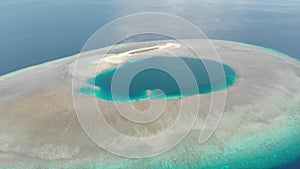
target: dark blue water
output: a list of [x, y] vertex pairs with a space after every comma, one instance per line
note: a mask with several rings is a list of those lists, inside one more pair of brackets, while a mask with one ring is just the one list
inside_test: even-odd
[[[137, 12], [154, 11], [171, 13], [182, 17], [190, 21], [203, 30], [209, 38], [235, 41], [253, 44], [275, 49], [300, 59], [300, 49], [299, 45], [300, 39], [300, 0], [238, 0], [234, 1], [224, 0], [215, 1], [209, 0], [169, 0], [165, 1], [157, 0], [146, 1], [134, 0], [100, 0], [102, 1], [91, 0], [1, 0], [0, 5], [0, 75], [33, 65], [41, 63], [74, 54], [79, 52], [87, 39], [100, 27], [112, 20], [125, 15]], [[287, 166], [290, 168], [298, 168], [299, 161]]]
[[292, 56], [300, 58], [300, 50], [299, 46], [300, 38], [300, 2], [297, 0], [288, 0], [284, 1], [278, 0], [240, 0], [234, 1], [222, 0], [218, 1], [204, 0], [169, 0], [165, 1], [155, 0], [149, 1], [129, 0], [125, 1], [121, 0], [39, 0], [2, 0], [0, 3], [0, 53], [1, 57], [0, 68], [0, 75], [29, 66], [74, 54], [79, 52], [87, 39], [98, 29], [105, 24], [112, 20], [125, 15], [137, 12], [154, 11], [171, 13], [182, 17], [190, 21], [203, 30], [209, 38], [229, 40], [254, 44], [276, 49]]
[[[85, 94], [92, 94], [101, 99], [117, 102], [124, 102], [142, 100], [149, 98], [155, 98], [176, 99], [197, 94], [204, 94], [225, 89], [233, 85], [237, 78], [237, 73], [230, 66], [214, 61], [183, 57], [166, 57], [158, 56], [160, 57], [155, 57], [127, 63], [121, 67], [104, 72], [89, 80], [89, 84], [99, 87], [102, 90], [95, 90], [87, 88], [80, 89], [79, 92]], [[151, 95], [147, 95], [147, 91], [151, 91]], [[142, 68], [148, 68], [143, 70]]]

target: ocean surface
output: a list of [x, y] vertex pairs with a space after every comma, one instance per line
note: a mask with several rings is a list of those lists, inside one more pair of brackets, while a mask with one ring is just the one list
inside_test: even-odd
[[212, 0], [168, 0], [164, 1], [156, 0], [147, 1], [131, 0], [60, 0], [1, 0], [0, 5], [0, 75], [5, 74], [26, 67], [78, 53], [90, 36], [102, 26], [113, 20], [122, 16], [138, 12], [165, 12], [183, 17], [197, 26], [211, 39], [218, 39], [235, 41], [253, 44], [275, 49], [297, 58], [300, 58], [300, 50], [299, 46], [300, 38], [300, 0], [238, 0], [234, 1], [224, 0], [220, 0], [216, 1]]
[[[300, 58], [300, 0], [238, 0], [234, 1], [224, 0], [168, 0], [164, 1], [158, 0], [145, 1], [135, 0], [103, 0], [99, 1], [95, 0], [0, 0], [0, 75], [41, 63], [72, 55], [80, 52], [83, 46], [90, 36], [102, 26], [115, 19], [122, 16], [138, 12], [164, 12], [180, 16], [191, 22], [201, 29], [210, 39], [218, 39], [242, 42], [270, 48], [280, 51], [296, 58]], [[300, 168], [300, 160], [299, 160], [278, 168]]]

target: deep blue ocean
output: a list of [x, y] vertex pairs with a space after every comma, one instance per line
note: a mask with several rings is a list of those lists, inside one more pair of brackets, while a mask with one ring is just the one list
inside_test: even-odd
[[[68, 56], [78, 53], [89, 37], [102, 26], [109, 22], [122, 16], [138, 12], [165, 12], [183, 17], [197, 26], [211, 39], [220, 39], [248, 43], [275, 49], [296, 58], [300, 58], [300, 0], [233, 0], [168, 0], [164, 1], [158, 0], [145, 1], [139, 0], [51, 0], [0, 0], [0, 75], [4, 74], [30, 66]], [[300, 168], [300, 159], [294, 163], [280, 168]]]

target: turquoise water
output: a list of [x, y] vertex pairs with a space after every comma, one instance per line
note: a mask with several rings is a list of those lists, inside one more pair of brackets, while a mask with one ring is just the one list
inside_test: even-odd
[[79, 89], [79, 92], [85, 94], [94, 95], [99, 98], [104, 100], [118, 102], [124, 102], [142, 100], [150, 98], [157, 98], [176, 99], [193, 95], [211, 93], [211, 92], [226, 89], [233, 85], [237, 78], [237, 74], [231, 66], [210, 60], [203, 60], [185, 57], [168, 57], [159, 56], [132, 62], [129, 62], [118, 68], [115, 68], [100, 74], [88, 81], [89, 84], [100, 88], [100, 90], [96, 90], [89, 88], [85, 88]]

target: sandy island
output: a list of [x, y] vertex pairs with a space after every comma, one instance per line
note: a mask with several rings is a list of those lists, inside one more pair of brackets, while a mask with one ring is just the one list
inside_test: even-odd
[[176, 43], [167, 43], [164, 45], [160, 45], [148, 47], [141, 48], [127, 51], [127, 52], [120, 53], [115, 55], [108, 56], [100, 60], [94, 61], [93, 64], [99, 64], [102, 62], [106, 62], [114, 64], [119, 64], [125, 61], [128, 57], [144, 53], [147, 53], [153, 51], [166, 50], [174, 48], [180, 48], [180, 44]]

